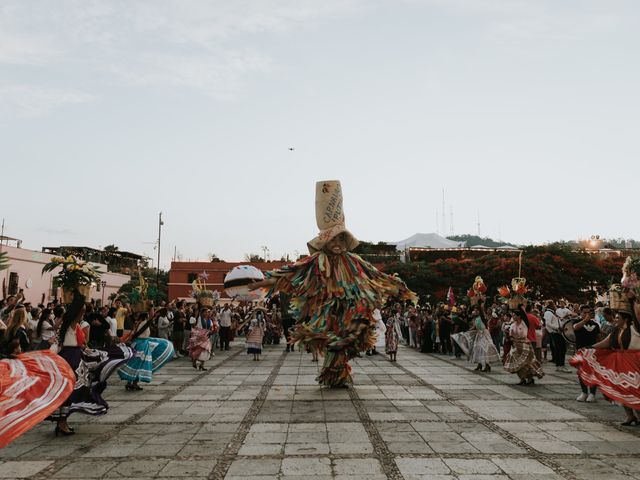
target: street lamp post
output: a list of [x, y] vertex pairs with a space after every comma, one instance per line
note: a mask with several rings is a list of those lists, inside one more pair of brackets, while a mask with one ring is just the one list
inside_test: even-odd
[[160, 265], [161, 240], [161, 232], [163, 224], [162, 217], [162, 212], [159, 213], [158, 236], [157, 247], [158, 251], [157, 254], [156, 277], [156, 297], [155, 295], [156, 304], [158, 303], [159, 287]]
[[104, 306], [105, 298], [105, 288], [107, 284], [107, 282], [103, 280], [100, 282], [102, 289], [102, 295], [101, 306]]

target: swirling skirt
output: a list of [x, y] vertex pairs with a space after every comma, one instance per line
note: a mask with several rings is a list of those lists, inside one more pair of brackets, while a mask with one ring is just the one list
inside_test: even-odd
[[118, 374], [121, 379], [131, 382], [138, 381], [149, 383], [152, 379], [152, 374], [173, 358], [174, 350], [172, 343], [167, 340], [158, 338], [146, 338], [142, 339], [138, 338], [132, 343], [136, 353], [129, 361], [118, 370]]
[[504, 369], [511, 373], [517, 373], [520, 379], [526, 379], [535, 376], [541, 379], [544, 375], [541, 366], [535, 356], [534, 351], [530, 343], [527, 339], [518, 339], [513, 339], [512, 346], [505, 360]]
[[117, 344], [101, 350], [93, 349], [87, 349], [83, 351], [80, 347], [63, 347], [59, 353], [74, 370], [76, 378], [75, 386], [71, 394], [62, 407], [51, 415], [50, 419], [55, 420], [66, 418], [72, 413], [77, 412], [90, 415], [105, 415], [110, 407], [102, 395], [107, 386], [107, 380], [119, 367], [131, 359], [135, 353], [131, 348], [123, 344]]
[[469, 358], [474, 345], [476, 335], [477, 331], [467, 331], [465, 332], [451, 334], [451, 339], [457, 344], [467, 357]]
[[633, 409], [640, 410], [640, 350], [582, 349], [570, 360], [570, 364], [578, 369], [578, 374], [583, 383], [589, 386], [598, 386], [602, 393], [609, 398]]
[[0, 448], [5, 447], [12, 441], [39, 423], [62, 405], [73, 391], [75, 380], [75, 376], [72, 370], [64, 359], [47, 350], [22, 354], [14, 358], [0, 360]]
[[481, 364], [483, 363], [488, 364], [498, 362], [500, 359], [498, 352], [493, 342], [488, 330], [485, 329], [476, 333], [469, 357], [469, 361], [474, 364]]
[[202, 328], [193, 327], [191, 331], [188, 348], [191, 360], [205, 361], [209, 360], [211, 356], [211, 343], [209, 335], [210, 331]]

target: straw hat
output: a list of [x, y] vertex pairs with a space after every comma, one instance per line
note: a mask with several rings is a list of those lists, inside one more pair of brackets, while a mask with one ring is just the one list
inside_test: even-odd
[[316, 182], [316, 198], [315, 202], [316, 222], [320, 232], [316, 237], [307, 243], [310, 253], [314, 253], [320, 250], [332, 239], [341, 233], [345, 233], [347, 238], [347, 250], [350, 251], [357, 247], [359, 243], [357, 239], [346, 229], [343, 208], [343, 199], [340, 181], [336, 180], [328, 180]]

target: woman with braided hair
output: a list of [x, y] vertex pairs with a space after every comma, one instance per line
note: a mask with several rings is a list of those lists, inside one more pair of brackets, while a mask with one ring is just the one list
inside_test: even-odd
[[105, 349], [87, 349], [87, 340], [80, 325], [85, 312], [85, 297], [76, 290], [72, 302], [63, 315], [61, 324], [56, 334], [56, 342], [52, 348], [58, 350], [60, 356], [64, 358], [75, 373], [76, 380], [74, 389], [69, 397], [62, 407], [51, 415], [51, 419], [58, 422], [54, 434], [71, 435], [75, 432], [67, 423], [68, 418], [72, 413], [77, 412], [95, 416], [107, 414], [109, 406], [102, 396], [107, 384], [107, 380], [115, 370], [132, 357], [133, 353], [131, 349], [123, 344], [113, 345]]
[[508, 333], [511, 340], [511, 348], [506, 357], [504, 365], [504, 369], [511, 373], [516, 373], [520, 379], [519, 385], [531, 385], [535, 384], [534, 377], [542, 378], [544, 373], [528, 338], [529, 321], [524, 308], [521, 307], [513, 311], [513, 322], [510, 327]]
[[118, 370], [118, 374], [121, 379], [127, 381], [126, 390], [138, 391], [143, 389], [139, 385], [139, 381], [150, 383], [154, 372], [158, 370], [173, 358], [174, 352], [173, 344], [169, 340], [158, 338], [154, 338], [150, 336], [150, 327], [154, 317], [145, 312], [139, 313], [130, 335], [127, 341], [130, 343], [135, 351], [135, 355], [124, 365]]

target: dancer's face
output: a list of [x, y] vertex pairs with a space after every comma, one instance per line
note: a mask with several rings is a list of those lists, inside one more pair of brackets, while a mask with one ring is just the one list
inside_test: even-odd
[[347, 251], [346, 244], [346, 237], [345, 233], [340, 233], [334, 237], [326, 244], [324, 249], [327, 253], [335, 255], [339, 255], [344, 253]]

